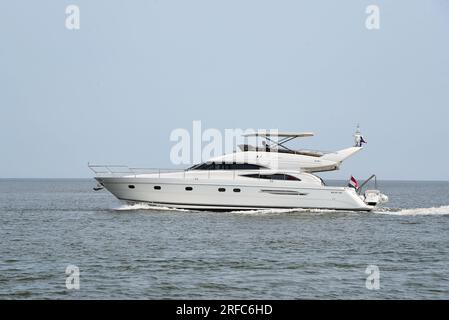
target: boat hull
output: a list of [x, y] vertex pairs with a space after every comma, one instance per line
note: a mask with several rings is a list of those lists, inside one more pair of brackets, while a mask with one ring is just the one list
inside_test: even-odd
[[300, 187], [293, 182], [265, 181], [257, 184], [248, 182], [220, 180], [210, 180], [206, 182], [184, 179], [144, 178], [122, 177], [98, 177], [97, 180], [110, 192], [119, 199], [128, 202], [144, 202], [159, 206], [186, 209], [219, 211], [242, 210], [277, 209], [322, 209], [360, 211], [371, 211], [375, 207], [365, 204], [352, 188], [321, 186], [323, 187]]

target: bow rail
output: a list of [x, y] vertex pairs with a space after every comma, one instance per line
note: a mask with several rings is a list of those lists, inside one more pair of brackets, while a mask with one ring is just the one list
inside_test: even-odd
[[131, 167], [124, 165], [110, 165], [92, 164], [88, 163], [88, 168], [96, 174], [94, 175], [113, 176], [133, 175], [135, 176], [140, 174], [169, 173], [180, 172], [184, 172], [188, 169], [169, 169], [153, 168], [149, 168]]

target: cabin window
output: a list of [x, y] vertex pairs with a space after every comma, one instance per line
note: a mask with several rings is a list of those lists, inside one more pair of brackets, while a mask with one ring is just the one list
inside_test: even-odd
[[300, 181], [302, 180], [294, 176], [286, 174], [247, 174], [245, 175], [241, 175], [242, 177], [255, 178], [259, 179], [276, 180], [283, 180], [296, 181]]
[[241, 192], [241, 189], [237, 188], [234, 188], [233, 191], [236, 192]]
[[199, 164], [192, 167], [187, 170], [257, 170], [266, 168], [266, 167], [259, 165], [255, 164], [243, 163], [223, 163], [208, 162], [200, 164]]
[[220, 192], [224, 192], [227, 190], [224, 188], [219, 188], [218, 191]]
[[161, 186], [154, 186], [154, 189], [157, 190], [161, 190]]
[[185, 190], [187, 191], [191, 191], [194, 189], [191, 187], [185, 187]]
[[134, 189], [136, 187], [133, 185], [128, 185], [129, 190], [130, 189]]

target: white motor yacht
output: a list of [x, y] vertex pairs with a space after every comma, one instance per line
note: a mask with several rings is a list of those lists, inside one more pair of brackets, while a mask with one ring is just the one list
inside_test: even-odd
[[255, 136], [263, 138], [265, 143], [262, 147], [245, 144], [239, 146], [240, 151], [213, 158], [184, 170], [144, 170], [122, 166], [100, 165], [88, 165], [96, 174], [95, 178], [99, 184], [121, 200], [132, 203], [143, 202], [158, 206], [187, 209], [221, 211], [269, 209], [273, 208], [288, 209], [292, 208], [370, 211], [380, 204], [389, 199], [377, 190], [367, 190], [363, 195], [361, 189], [369, 180], [359, 186], [345, 187], [329, 186], [314, 173], [326, 171], [338, 170], [343, 161], [361, 150], [360, 135], [356, 132], [356, 146], [329, 153], [306, 150], [293, 150], [285, 146], [286, 142], [296, 138], [314, 136], [309, 132], [296, 133], [286, 132], [269, 133], [254, 132], [245, 136]]

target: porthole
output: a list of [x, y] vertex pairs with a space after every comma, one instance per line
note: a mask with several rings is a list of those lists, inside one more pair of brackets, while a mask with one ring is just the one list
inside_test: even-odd
[[234, 188], [233, 191], [236, 192], [241, 192], [241, 189], [237, 188]]
[[159, 186], [154, 186], [154, 189], [157, 190], [161, 190], [161, 187]]
[[219, 188], [218, 191], [220, 192], [224, 192], [227, 190], [224, 188]]
[[128, 185], [129, 190], [130, 189], [134, 189], [136, 187], [133, 185]]
[[191, 187], [185, 187], [185, 190], [187, 191], [191, 191], [194, 189]]

